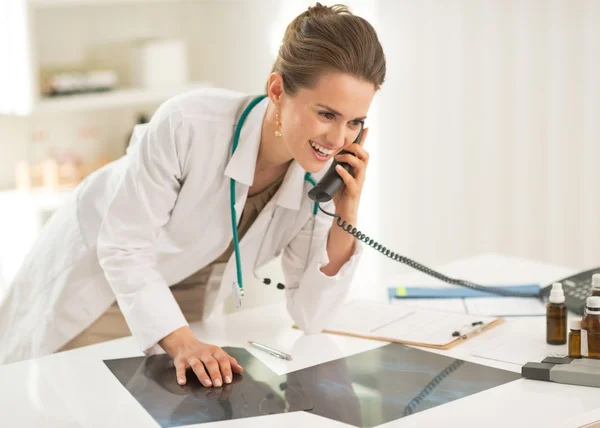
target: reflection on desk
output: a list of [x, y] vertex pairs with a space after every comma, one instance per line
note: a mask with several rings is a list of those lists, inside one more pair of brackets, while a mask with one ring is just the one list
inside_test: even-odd
[[187, 373], [187, 384], [181, 387], [176, 381], [176, 374], [172, 359], [167, 354], [111, 360], [104, 361], [106, 365], [128, 391], [155, 420], [161, 427], [170, 427], [290, 412], [311, 409], [313, 405], [304, 394], [294, 394], [294, 401], [287, 400], [282, 391], [280, 378], [243, 348], [223, 348], [245, 368], [243, 376], [235, 374], [232, 383], [219, 388], [214, 387], [208, 388], [203, 386], [192, 372]]
[[233, 383], [220, 388], [204, 388], [191, 372], [188, 377], [188, 384], [182, 387], [177, 384], [173, 363], [167, 355], [161, 355], [104, 361], [110, 370], [153, 418], [163, 427], [177, 426], [304, 410], [317, 415], [358, 427], [376, 426], [521, 378], [518, 374], [447, 357], [393, 343], [376, 349], [303, 369], [280, 376], [275, 374], [245, 350], [238, 348], [223, 348], [237, 359], [245, 370], [243, 376], [236, 375]]
[[290, 402], [296, 401], [289, 396], [298, 392], [309, 397], [314, 406], [312, 413], [359, 427], [376, 426], [507, 383], [520, 378], [519, 374], [463, 361], [392, 343], [379, 348], [297, 371], [287, 375], [287, 384], [290, 389], [287, 395]]

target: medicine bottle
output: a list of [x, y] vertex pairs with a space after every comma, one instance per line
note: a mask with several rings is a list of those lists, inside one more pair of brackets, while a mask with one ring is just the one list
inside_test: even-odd
[[586, 310], [582, 321], [581, 334], [581, 350], [582, 356], [586, 356], [592, 358], [600, 358], [600, 296], [592, 296], [587, 298], [586, 303]]
[[567, 308], [565, 302], [565, 298], [561, 283], [553, 283], [548, 302], [546, 309], [547, 333], [547, 343], [553, 345], [564, 345], [567, 341]]
[[570, 330], [568, 338], [568, 357], [573, 358], [581, 358], [581, 330], [582, 320], [571, 320], [569, 324]]
[[593, 296], [600, 296], [600, 274], [594, 274], [592, 277], [591, 286], [590, 291], [588, 297]]

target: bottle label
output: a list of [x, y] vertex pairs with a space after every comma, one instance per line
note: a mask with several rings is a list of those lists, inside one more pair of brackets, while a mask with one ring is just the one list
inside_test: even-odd
[[585, 357], [589, 356], [588, 349], [588, 343], [587, 330], [583, 329], [581, 329], [581, 354], [584, 358]]

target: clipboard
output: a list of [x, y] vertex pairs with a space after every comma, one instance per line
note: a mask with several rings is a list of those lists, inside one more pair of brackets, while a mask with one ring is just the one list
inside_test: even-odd
[[407, 345], [446, 350], [454, 347], [468, 339], [491, 329], [503, 323], [504, 319], [500, 317], [480, 316], [454, 312], [433, 310], [413, 307], [393, 305], [388, 303], [364, 300], [356, 300], [344, 304], [336, 313], [333, 319], [325, 326], [324, 333], [335, 334], [398, 343]]

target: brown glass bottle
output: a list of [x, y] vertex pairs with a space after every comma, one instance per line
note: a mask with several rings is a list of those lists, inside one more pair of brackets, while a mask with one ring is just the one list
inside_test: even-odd
[[600, 359], [600, 297], [598, 296], [587, 297], [585, 315], [582, 321], [581, 334], [581, 342], [582, 356], [586, 356], [592, 358]]
[[581, 358], [581, 330], [582, 320], [572, 320], [570, 323], [570, 330], [568, 338], [568, 357], [573, 358]]
[[552, 287], [547, 308], [546, 318], [547, 324], [547, 343], [553, 345], [564, 345], [567, 341], [567, 311], [564, 294], [561, 283], [554, 283]]

